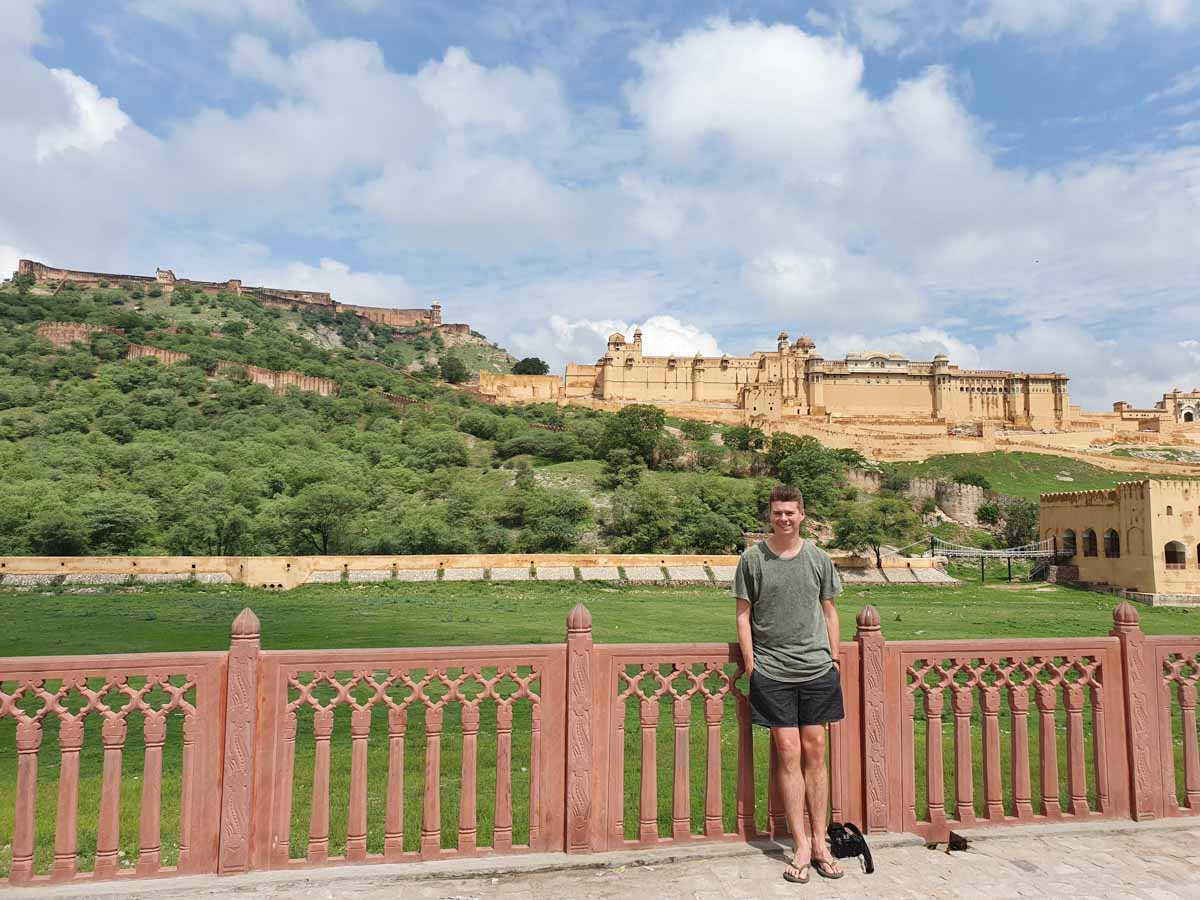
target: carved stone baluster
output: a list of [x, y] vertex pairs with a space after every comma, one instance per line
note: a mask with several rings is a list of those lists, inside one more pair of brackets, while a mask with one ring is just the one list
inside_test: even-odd
[[33, 871], [33, 862], [38, 764], [37, 754], [42, 740], [42, 725], [39, 719], [28, 718], [18, 722], [16, 728], [16, 743], [18, 755], [17, 785], [12, 837], [12, 859], [9, 880], [11, 884], [25, 884], [31, 882]]
[[271, 867], [281, 868], [287, 865], [290, 857], [290, 838], [292, 823], [293, 786], [295, 770], [295, 748], [298, 729], [298, 722], [295, 709], [288, 707], [284, 713], [282, 727], [283, 740], [280, 751], [278, 772], [279, 784], [269, 859]]
[[1000, 698], [1000, 689], [998, 685], [981, 685], [980, 695], [983, 714], [983, 755], [985, 798], [988, 821], [999, 822], [1004, 819], [1004, 812], [1001, 761], [999, 716]]
[[334, 713], [332, 708], [314, 710], [313, 723], [315, 746], [315, 757], [307, 860], [312, 864], [323, 864], [328, 860], [329, 838], [329, 790], [331, 739], [334, 723]]
[[[576, 604], [567, 617], [567, 718], [566, 849], [568, 853], [602, 849], [609, 835], [598, 834], [594, 821], [596, 806], [593, 795], [593, 766], [594, 720], [592, 619], [584, 604]], [[615, 764], [616, 776], [623, 779], [623, 752]], [[535, 701], [534, 715], [540, 741], [540, 704]], [[530, 808], [531, 846], [534, 842], [532, 828], [540, 819]], [[531, 778], [531, 792], [540, 791], [540, 778]], [[540, 765], [540, 752], [531, 749], [535, 765]], [[618, 823], [616, 838], [621, 839], [620, 827]]]
[[461, 711], [462, 745], [460, 783], [460, 795], [458, 841], [458, 849], [461, 854], [474, 855], [477, 844], [477, 748], [480, 719], [479, 705], [463, 703]]
[[954, 719], [955, 777], [956, 801], [956, 818], [965, 825], [973, 823], [975, 818], [973, 796], [973, 770], [971, 732], [971, 714], [973, 709], [974, 691], [970, 685], [963, 686], [955, 685], [952, 694], [952, 704]]
[[511, 702], [500, 701], [497, 705], [497, 735], [496, 794], [493, 847], [497, 852], [512, 850], [512, 750], [511, 746], [512, 734], [513, 711]]
[[1106, 736], [1105, 711], [1104, 699], [1105, 692], [1102, 684], [1098, 684], [1093, 677], [1090, 689], [1090, 700], [1092, 709], [1093, 741], [1093, 758], [1097, 796], [1097, 805], [1100, 813], [1106, 814], [1112, 811], [1111, 789], [1109, 773], [1108, 744]]
[[[862, 677], [860, 698], [861, 705], [864, 764], [863, 774], [864, 778], [865, 817], [864, 830], [868, 833], [880, 833], [887, 830], [888, 806], [888, 779], [885, 740], [886, 726], [884, 676], [884, 639], [882, 635], [880, 618], [876, 609], [868, 604], [863, 607], [856, 619], [857, 628], [855, 639], [859, 646]], [[905, 726], [911, 733], [911, 724]]]
[[157, 872], [161, 864], [161, 809], [162, 749], [166, 739], [167, 725], [165, 712], [146, 711], [143, 718], [145, 751], [137, 871], [139, 876], [150, 875]]
[[724, 699], [722, 695], [705, 699], [705, 714], [707, 745], [706, 750], [705, 815], [705, 835], [711, 838], [720, 837], [723, 833], [722, 769], [721, 748], [721, 727], [724, 710]]
[[1088, 816], [1090, 811], [1087, 798], [1084, 724], [1082, 711], [1084, 698], [1084, 685], [1080, 683], [1063, 683], [1064, 701], [1068, 712], [1067, 729], [1068, 755], [1068, 783], [1070, 798], [1070, 811], [1073, 816]]
[[1027, 821], [1033, 818], [1028, 729], [1029, 691], [1027, 683], [1010, 684], [1008, 691], [1009, 703], [1012, 719], [1011, 748], [1012, 779], [1015, 811], [1018, 820]]
[[422, 830], [420, 850], [422, 859], [436, 858], [441, 852], [440, 816], [441, 818], [440, 797], [441, 740], [444, 714], [443, 706], [427, 708], [425, 720], [426, 738], [426, 758]]
[[674, 761], [672, 815], [672, 837], [677, 840], [689, 838], [691, 834], [690, 783], [690, 727], [691, 705], [690, 697], [677, 697], [673, 703]]
[[942, 717], [944, 705], [943, 689], [939, 686], [932, 688], [925, 692], [925, 709], [927, 722], [926, 743], [926, 777], [929, 818], [935, 838], [945, 831], [943, 738], [942, 733]]
[[641, 774], [639, 840], [646, 844], [658, 841], [657, 810], [657, 764], [656, 741], [659, 716], [659, 704], [656, 698], [640, 701]]
[[902, 726], [901, 733], [902, 745], [901, 758], [907, 762], [902, 773], [905, 809], [905, 829], [912, 829], [916, 822], [916, 803], [915, 774], [916, 770], [915, 743], [916, 687], [906, 686], [902, 693]]
[[127, 732], [127, 725], [124, 718], [115, 714], [105, 718], [102, 728], [104, 754], [97, 846], [93, 874], [98, 878], [112, 877], [116, 874], [118, 866], [120, 819], [120, 791], [122, 754]]
[[1138, 822], [1163, 815], [1167, 786], [1163, 781], [1160, 754], [1155, 733], [1155, 722], [1160, 719], [1169, 724], [1169, 706], [1163, 706], [1162, 688], [1163, 684], [1162, 673], [1157, 669], [1155, 648], [1149, 644], [1140, 628], [1137, 610], [1126, 600], [1113, 609], [1114, 627], [1110, 633], [1120, 640], [1124, 678], [1120, 679], [1123, 686], [1131, 793], [1130, 802], [1131, 817]]
[[404, 746], [407, 724], [407, 707], [400, 706], [389, 709], [388, 718], [389, 740], [389, 754], [384, 851], [385, 861], [397, 861], [403, 853], [404, 797]]
[[747, 841], [757, 836], [755, 785], [755, 772], [752, 724], [748, 696], [738, 690], [736, 700], [737, 723], [738, 729], [738, 755], [737, 809], [736, 813], [737, 833]]
[[188, 706], [183, 717], [182, 730], [181, 787], [180, 810], [178, 873], [183, 874], [191, 872], [192, 832], [195, 800], [196, 796], [195, 774], [196, 758], [196, 716], [194, 711]]
[[351, 715], [351, 770], [349, 808], [346, 844], [346, 860], [352, 862], [363, 862], [366, 857], [367, 805], [367, 761], [368, 743], [372, 720], [372, 708], [367, 706], [360, 709], [354, 709]]
[[1040, 790], [1042, 802], [1042, 814], [1049, 818], [1058, 819], [1062, 816], [1059, 795], [1059, 785], [1055, 715], [1057, 700], [1056, 685], [1050, 682], [1038, 682], [1035, 686], [1035, 700], [1039, 713]]
[[258, 667], [260, 648], [260, 622], [250, 608], [246, 608], [236, 618], [232, 627], [228, 665], [223, 777], [221, 790], [222, 804], [218, 874], [235, 874], [248, 871], [250, 867], [250, 847], [253, 825], [253, 784], [258, 702]]
[[1185, 807], [1194, 812], [1200, 811], [1200, 751], [1197, 740], [1197, 723], [1196, 719], [1197, 689], [1196, 683], [1192, 681], [1181, 681], [1178, 686], [1178, 698], [1181, 709], [1182, 726], [1184, 745], [1185, 791]]
[[541, 827], [541, 739], [541, 706], [539, 698], [534, 696], [531, 711], [530, 774], [529, 826], [529, 846], [534, 849], [540, 848], [542, 838]]
[[84, 726], [82, 717], [67, 716], [60, 721], [59, 740], [61, 752], [54, 860], [50, 881], [58, 882], [72, 879], [76, 872], [79, 773], [80, 765], [80, 752], [84, 738]]

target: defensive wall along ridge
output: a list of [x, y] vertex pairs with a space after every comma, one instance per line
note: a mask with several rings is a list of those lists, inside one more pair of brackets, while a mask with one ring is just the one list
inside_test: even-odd
[[92, 272], [58, 268], [33, 260], [23, 259], [18, 262], [17, 275], [32, 276], [39, 285], [72, 283], [90, 287], [124, 284], [135, 287], [156, 287], [168, 294], [181, 287], [207, 294], [229, 293], [238, 296], [249, 296], [266, 305], [284, 308], [303, 306], [327, 309], [335, 313], [347, 311], [373, 322], [394, 327], [432, 326], [455, 333], [468, 333], [470, 326], [463, 323], [443, 323], [441, 303], [434, 301], [429, 308], [381, 308], [339, 302], [326, 292], [244, 285], [240, 279], [234, 278], [219, 282], [200, 281], [177, 277], [172, 270], [158, 268], [154, 276]]
[[[534, 554], [526, 555], [480, 555], [210, 557], [0, 557], [0, 587], [24, 587], [138, 583], [145, 584], [193, 582], [204, 584], [237, 584], [270, 589], [289, 589], [307, 584], [461, 581], [525, 582], [530, 581], [599, 581], [656, 584], [723, 584], [731, 582], [739, 557], [735, 555]], [[874, 558], [832, 554], [845, 583], [954, 584], [944, 571], [944, 559], [887, 557], [881, 570], [876, 568]]]

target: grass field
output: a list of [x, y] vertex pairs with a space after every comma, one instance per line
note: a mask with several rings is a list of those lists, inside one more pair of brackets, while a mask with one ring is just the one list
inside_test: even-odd
[[1036, 501], [1041, 493], [1090, 490], [1111, 488], [1119, 482], [1144, 479], [1154, 476], [1129, 472], [1113, 472], [1070, 458], [1047, 454], [998, 451], [984, 454], [954, 454], [934, 457], [922, 462], [901, 462], [888, 464], [887, 468], [907, 477], [941, 478], [946, 479], [968, 472], [978, 472], [986, 475], [992, 489], [1000, 493]]
[[[122, 588], [85, 592], [0, 592], [7, 627], [0, 637], [0, 656], [222, 649], [228, 646], [230, 624], [239, 610], [250, 605], [260, 617], [265, 649], [382, 647], [561, 642], [567, 612], [579, 601], [591, 609], [597, 642], [733, 641], [732, 603], [725, 591], [711, 587], [660, 588], [590, 584], [525, 584], [458, 583], [309, 587], [278, 595], [244, 588]], [[842, 638], [852, 639], [856, 612], [868, 601], [880, 610], [887, 639], [1106, 635], [1111, 626], [1112, 597], [1058, 587], [978, 583], [952, 589], [851, 587], [841, 605]], [[94, 849], [102, 762], [97, 722], [91, 720], [81, 760], [79, 862], [88, 869]], [[48, 723], [39, 758], [37, 869], [45, 872], [51, 862], [58, 762], [56, 726]], [[140, 720], [131, 716], [124, 768], [121, 836], [122, 864], [136, 861], [142, 751]], [[331, 852], [340, 853], [345, 841], [349, 779], [348, 714], [343, 706], [335, 720], [331, 780]], [[416, 848], [424, 783], [424, 719], [416, 710], [409, 720], [405, 773], [405, 846]], [[457, 825], [461, 745], [457, 707], [446, 707], [441, 786], [444, 845], [453, 846]], [[293, 800], [292, 853], [302, 855], [306, 846], [314, 754], [309, 716], [300, 715]], [[178, 717], [173, 717], [164, 756], [163, 802], [164, 860], [169, 864], [177, 853], [181, 749]], [[521, 842], [528, 833], [529, 779], [528, 703], [518, 704], [513, 731], [514, 839]], [[493, 819], [496, 733], [494, 707], [488, 704], [481, 722], [478, 759], [480, 844], [490, 843]], [[369, 746], [369, 850], [382, 848], [387, 749], [386, 724], [377, 716]], [[15, 784], [12, 719], [3, 719], [0, 730], [0, 875], [7, 871]], [[672, 790], [672, 709], [665, 702], [657, 735], [659, 832], [669, 834]], [[636, 834], [640, 752], [636, 704], [629, 704], [626, 717], [626, 835]], [[705, 737], [701, 705], [693, 705], [690, 731], [693, 828], [702, 827]], [[730, 698], [721, 731], [725, 825], [732, 830], [736, 779], [736, 717]], [[1200, 611], [1139, 607], [1147, 633], [1200, 634]], [[765, 795], [767, 735], [755, 734], [759, 798]], [[925, 727], [920, 715], [916, 724], [918, 756], [924, 751]], [[982, 771], [976, 771], [976, 804], [982, 803]], [[951, 748], [950, 722], [945, 721], [944, 746]], [[953, 802], [953, 788], [947, 767], [947, 801]], [[923, 809], [924, 783], [918, 779], [919, 809]], [[765, 827], [765, 803], [759, 802], [760, 827]]]

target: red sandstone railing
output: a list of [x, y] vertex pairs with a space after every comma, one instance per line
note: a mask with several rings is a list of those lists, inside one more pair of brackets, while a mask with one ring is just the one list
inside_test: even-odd
[[[738, 648], [730, 644], [593, 645], [590, 614], [580, 605], [568, 616], [566, 644], [435, 649], [263, 651], [256, 617], [247, 609], [236, 619], [229, 652], [0, 659], [0, 767], [11, 742], [16, 752], [12, 815], [0, 808], [0, 845], [13, 848], [7, 885], [453, 858], [555, 851], [584, 852], [783, 837], [787, 832], [770, 743], [752, 729]], [[828, 729], [830, 817], [860, 822], [867, 832], [906, 831], [941, 840], [952, 827], [1132, 817], [1137, 820], [1200, 813], [1200, 753], [1196, 717], [1200, 637], [1146, 637], [1131, 605], [1119, 605], [1110, 637], [887, 642], [873, 607], [861, 610], [855, 640], [842, 642], [841, 665], [847, 718]], [[121, 811], [137, 801], [137, 842], [121, 838]], [[38, 809], [54, 823], [52, 848], [37, 826]]]

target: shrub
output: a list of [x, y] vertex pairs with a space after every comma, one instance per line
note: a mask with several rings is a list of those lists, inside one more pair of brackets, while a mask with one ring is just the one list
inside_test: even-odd
[[983, 473], [976, 471], [968, 471], [954, 475], [954, 482], [961, 485], [968, 485], [977, 486], [984, 489], [991, 489], [991, 485], [987, 477]]
[[712, 432], [711, 426], [707, 423], [701, 421], [691, 420], [685, 420], [680, 426], [680, 430], [687, 439], [694, 441], [708, 441]]
[[512, 373], [518, 375], [546, 375], [549, 371], [549, 365], [543, 360], [536, 357], [527, 357], [517, 362], [512, 369]]
[[979, 521], [984, 524], [993, 526], [999, 524], [1001, 517], [1001, 509], [997, 503], [989, 501], [982, 504], [976, 509], [976, 516]]

